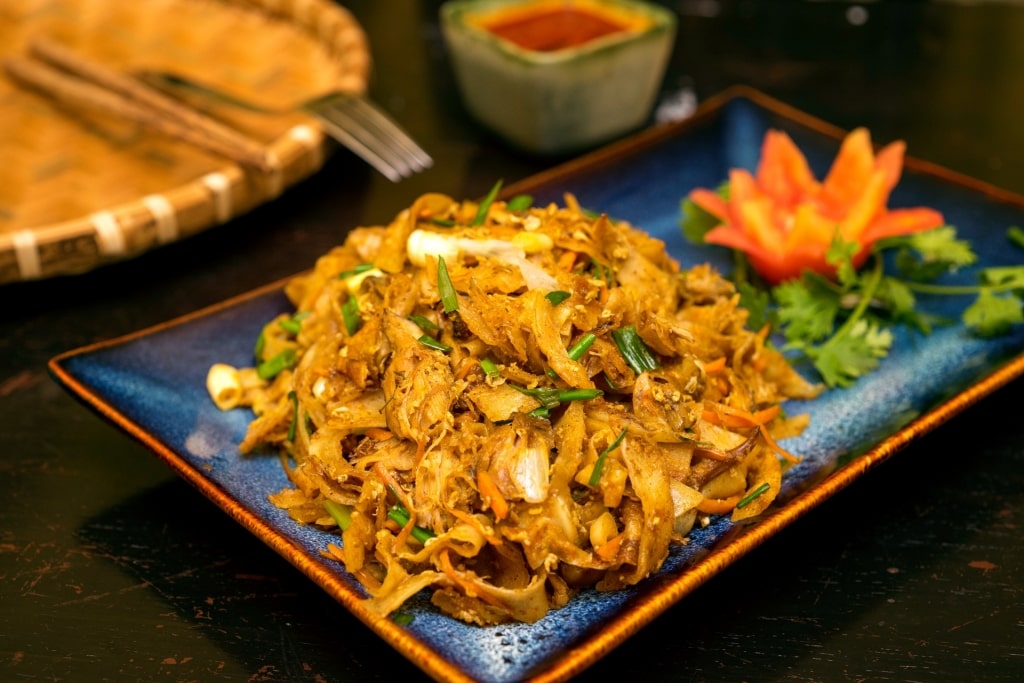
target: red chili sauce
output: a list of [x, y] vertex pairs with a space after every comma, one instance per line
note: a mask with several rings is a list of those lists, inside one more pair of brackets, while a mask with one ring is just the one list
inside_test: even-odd
[[581, 45], [592, 40], [627, 30], [626, 25], [584, 9], [572, 7], [539, 7], [528, 13], [518, 13], [513, 16], [503, 16], [481, 22], [486, 30], [527, 50], [549, 52]]

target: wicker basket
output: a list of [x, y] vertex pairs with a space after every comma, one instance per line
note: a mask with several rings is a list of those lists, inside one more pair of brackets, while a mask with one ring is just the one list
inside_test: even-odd
[[[218, 225], [280, 194], [283, 189], [318, 171], [331, 144], [315, 120], [299, 112], [268, 115], [206, 104], [204, 110], [267, 145], [272, 168], [257, 172], [124, 120], [64, 108], [0, 75], [0, 284], [84, 272]], [[30, 39], [45, 34], [92, 58], [128, 72], [158, 69], [201, 78], [241, 97], [280, 109], [331, 89], [365, 92], [371, 64], [365, 33], [348, 11], [329, 0], [5, 0], [0, 17], [0, 44], [5, 55], [23, 53]]]

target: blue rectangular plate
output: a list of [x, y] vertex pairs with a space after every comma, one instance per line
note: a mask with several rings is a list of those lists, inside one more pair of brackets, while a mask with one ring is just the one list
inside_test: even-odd
[[[86, 404], [145, 445], [232, 517], [282, 555], [411, 661], [437, 680], [493, 682], [564, 680], [587, 667], [718, 572], [916, 438], [1024, 372], [1024, 328], [994, 340], [977, 339], [957, 323], [925, 336], [898, 333], [892, 350], [879, 369], [847, 389], [831, 389], [816, 400], [788, 407], [811, 415], [810, 429], [785, 445], [804, 459], [787, 473], [777, 503], [754, 522], [736, 526], [723, 517], [693, 532], [690, 544], [674, 550], [658, 575], [631, 589], [610, 593], [587, 591], [536, 623], [479, 628], [440, 615], [423, 594], [407, 606], [415, 618], [407, 627], [373, 616], [360, 603], [364, 593], [339, 564], [322, 558], [319, 551], [336, 536], [298, 525], [266, 498], [289, 484], [277, 457], [242, 457], [236, 448], [252, 415], [247, 411], [220, 412], [205, 392], [206, 371], [213, 362], [250, 365], [253, 341], [266, 321], [290, 307], [278, 283], [148, 330], [62, 354], [49, 363], [52, 375]], [[784, 129], [804, 152], [820, 178], [836, 155], [842, 131], [747, 88], [736, 88], [708, 101], [687, 121], [650, 130], [507, 188], [506, 195], [528, 191], [540, 202], [562, 202], [564, 192], [574, 193], [583, 206], [626, 220], [661, 239], [683, 266], [710, 261], [727, 274], [731, 259], [723, 249], [690, 245], [680, 234], [681, 201], [693, 187], [716, 187], [733, 167], [755, 168], [766, 129]], [[1005, 229], [1024, 222], [1024, 198], [908, 157], [902, 181], [891, 197], [890, 206], [932, 206], [976, 248], [982, 266], [1009, 265], [1024, 255], [1006, 247]], [[956, 319], [965, 301], [922, 301], [932, 312]], [[956, 277], [968, 283], [975, 275], [969, 268]]]

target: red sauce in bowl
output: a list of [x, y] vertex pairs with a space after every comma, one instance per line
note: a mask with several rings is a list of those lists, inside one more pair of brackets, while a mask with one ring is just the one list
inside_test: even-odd
[[581, 45], [595, 39], [625, 31], [627, 26], [612, 19], [584, 9], [567, 6], [563, 7], [541, 7], [527, 13], [519, 13], [514, 16], [502, 17], [483, 23], [484, 29], [525, 49], [543, 52], [549, 52]]

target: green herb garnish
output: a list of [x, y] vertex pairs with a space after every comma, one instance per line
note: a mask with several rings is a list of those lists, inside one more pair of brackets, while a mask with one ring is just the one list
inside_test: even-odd
[[301, 324], [302, 320], [309, 316], [311, 312], [309, 311], [296, 312], [291, 318], [279, 321], [279, 326], [291, 335], [297, 335], [301, 328]]
[[418, 315], [411, 315], [407, 318], [416, 324], [423, 330], [427, 332], [435, 332], [440, 331], [440, 327], [432, 321], [424, 316]]
[[552, 291], [546, 294], [545, 297], [553, 306], [556, 306], [567, 299], [571, 297], [571, 293], [566, 291], [556, 290], [557, 291]]
[[355, 296], [350, 296], [341, 304], [341, 311], [344, 324], [347, 331], [350, 336], [355, 334], [360, 328], [362, 323], [360, 315], [358, 301]]
[[487, 376], [494, 378], [500, 376], [500, 370], [495, 362], [487, 358], [480, 359], [479, 364]]
[[439, 255], [437, 271], [438, 289], [444, 312], [451, 313], [458, 310], [458, 302], [457, 295], [449, 275], [444, 258]]
[[375, 266], [371, 263], [361, 263], [352, 268], [343, 271], [338, 274], [339, 279], [347, 279], [350, 277], [361, 274], [373, 269]]
[[287, 398], [289, 399], [293, 407], [293, 415], [288, 428], [287, 437], [287, 441], [294, 441], [299, 415], [299, 406], [296, 392], [293, 390], [288, 392]]
[[735, 507], [737, 509], [741, 509], [749, 505], [752, 501], [761, 496], [770, 490], [770, 485], [768, 482], [764, 482], [738, 501]]
[[517, 195], [508, 200], [505, 207], [510, 211], [524, 211], [529, 209], [533, 204], [534, 198], [527, 194], [520, 194], [522, 195]]
[[503, 180], [498, 180], [491, 189], [482, 201], [478, 208], [476, 215], [471, 225], [476, 226], [483, 225], [487, 217], [490, 208], [497, 197], [503, 184]]
[[441, 342], [435, 338], [427, 334], [424, 334], [419, 337], [417, 341], [427, 347], [436, 350], [444, 352], [451, 351], [452, 347]]
[[588, 481], [589, 486], [596, 487], [600, 480], [608, 454], [615, 450], [622, 442], [628, 431], [624, 428], [612, 443], [607, 446], [598, 456], [596, 460], [592, 471]]
[[612, 331], [611, 335], [626, 362], [634, 372], [638, 375], [646, 371], [650, 371], [658, 368], [660, 364], [640, 337], [635, 326], [631, 325]]
[[284, 370], [293, 367], [297, 362], [297, 355], [295, 349], [290, 347], [283, 350], [271, 358], [261, 363], [257, 367], [257, 374], [261, 379], [268, 380], [273, 378]]
[[[387, 517], [403, 528], [410, 522], [410, 516], [405, 507], [400, 504], [397, 504], [388, 510]], [[410, 534], [419, 541], [424, 544], [429, 540], [435, 537], [435, 534], [429, 530], [418, 526], [414, 526]]]
[[325, 500], [324, 505], [325, 509], [338, 525], [342, 531], [348, 529], [352, 522], [351, 515], [351, 507], [337, 503], [331, 500]]

